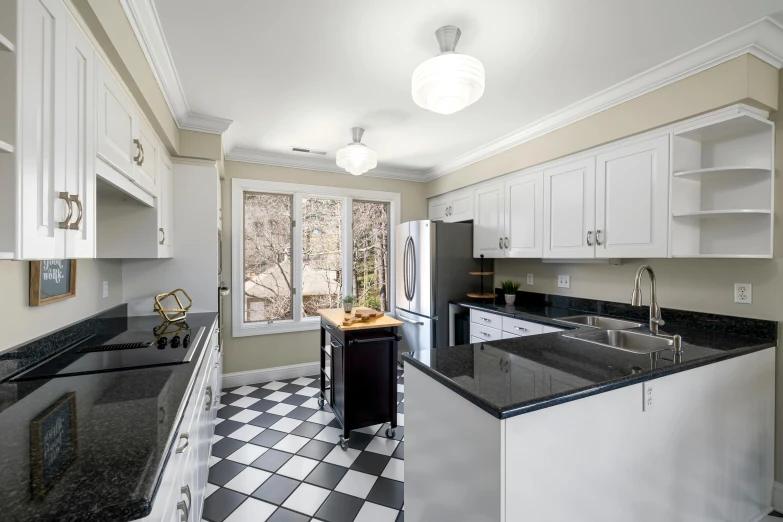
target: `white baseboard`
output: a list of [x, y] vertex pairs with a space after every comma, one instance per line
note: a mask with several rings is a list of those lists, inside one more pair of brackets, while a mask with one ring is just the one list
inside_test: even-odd
[[773, 484], [772, 499], [772, 506], [775, 510], [779, 512], [783, 512], [783, 483], [775, 481]]
[[314, 362], [286, 366], [232, 373], [223, 374], [222, 384], [224, 388], [253, 384], [263, 383], [278, 380], [295, 378], [313, 375], [318, 375], [320, 368], [320, 363]]

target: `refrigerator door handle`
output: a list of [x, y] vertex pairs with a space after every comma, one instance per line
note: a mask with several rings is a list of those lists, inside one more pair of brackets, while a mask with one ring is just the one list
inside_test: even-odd
[[406, 300], [410, 300], [408, 289], [409, 284], [408, 283], [408, 249], [409, 245], [410, 237], [407, 237], [405, 241], [403, 252], [403, 284], [404, 292]]
[[410, 261], [411, 267], [412, 277], [409, 278], [411, 287], [409, 300], [413, 300], [415, 296], [416, 288], [416, 280], [417, 276], [416, 263], [416, 254], [415, 243], [411, 237], [410, 244]]
[[398, 319], [404, 322], [406, 322], [410, 324], [421, 326], [425, 324], [421, 321], [416, 321], [409, 319], [406, 318], [400, 314], [398, 314]]

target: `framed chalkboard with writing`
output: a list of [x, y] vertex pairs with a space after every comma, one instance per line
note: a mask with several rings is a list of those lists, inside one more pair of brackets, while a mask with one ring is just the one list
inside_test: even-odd
[[77, 260], [59, 260], [30, 261], [30, 306], [40, 306], [76, 296]]
[[32, 490], [33, 497], [39, 498], [44, 496], [56, 483], [75, 459], [77, 454], [77, 434], [76, 393], [71, 393], [62, 397], [30, 422], [30, 446]]

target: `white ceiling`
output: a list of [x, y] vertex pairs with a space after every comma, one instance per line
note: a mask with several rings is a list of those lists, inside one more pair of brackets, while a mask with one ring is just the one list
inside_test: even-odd
[[[336, 150], [350, 141], [349, 127], [362, 125], [366, 130], [363, 141], [378, 153], [379, 166], [416, 171], [430, 170], [599, 92], [783, 8], [782, 0], [491, 0], [403, 0], [391, 1], [343, 0], [339, 2], [250, 0], [153, 0], [190, 112], [232, 120], [234, 147], [293, 157], [292, 146], [326, 150], [332, 162]], [[433, 34], [440, 25], [459, 25], [463, 34], [456, 51], [479, 58], [485, 66], [487, 87], [482, 100], [449, 117], [432, 113], [415, 106], [410, 93], [411, 74], [418, 64], [439, 52]]]

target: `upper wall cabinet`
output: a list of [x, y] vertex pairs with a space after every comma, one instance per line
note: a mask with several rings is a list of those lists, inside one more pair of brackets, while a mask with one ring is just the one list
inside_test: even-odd
[[543, 189], [544, 182], [543, 171], [510, 178], [505, 184], [504, 225], [505, 225], [504, 244], [505, 257], [522, 258], [541, 258], [543, 254], [543, 232], [544, 228]]
[[505, 231], [504, 215], [505, 211], [504, 182], [482, 186], [476, 189], [474, 194], [474, 215], [473, 248], [475, 259], [483, 256], [487, 258], [494, 258], [505, 257], [504, 243]]
[[610, 258], [667, 257], [668, 248], [669, 144], [669, 136], [662, 136], [652, 140], [619, 148], [596, 156], [596, 214], [594, 238], [596, 258]]
[[429, 219], [434, 221], [457, 222], [473, 220], [473, 189], [451, 193], [444, 197], [434, 199], [429, 202]]
[[543, 257], [548, 258], [594, 258], [595, 234], [595, 158], [592, 157], [544, 170], [544, 240]]

